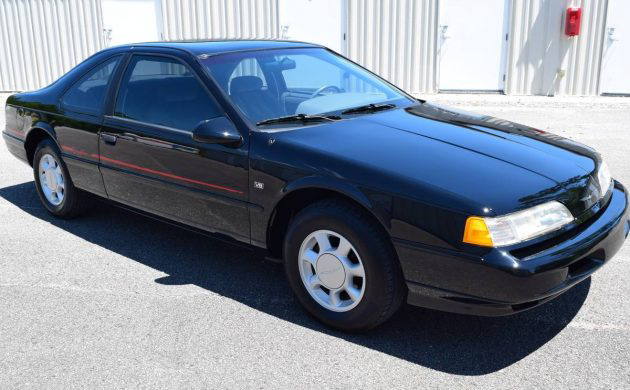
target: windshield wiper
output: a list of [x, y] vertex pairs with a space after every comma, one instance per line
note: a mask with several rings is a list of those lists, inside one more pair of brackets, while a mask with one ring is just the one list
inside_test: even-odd
[[342, 111], [342, 114], [353, 114], [370, 112], [374, 112], [391, 109], [397, 106], [394, 104], [370, 104], [353, 108]]
[[293, 115], [275, 118], [266, 119], [256, 123], [257, 126], [273, 124], [286, 123], [293, 123], [298, 122], [305, 123], [314, 122], [331, 121], [340, 120], [342, 117], [331, 115], [314, 115], [296, 114], [298, 115]]

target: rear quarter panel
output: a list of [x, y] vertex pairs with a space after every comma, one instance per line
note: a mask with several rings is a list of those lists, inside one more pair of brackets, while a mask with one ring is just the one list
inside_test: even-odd
[[23, 132], [22, 126], [18, 126], [17, 117], [17, 108], [10, 105], [5, 105], [4, 125], [4, 129], [8, 134], [24, 139], [25, 135]]

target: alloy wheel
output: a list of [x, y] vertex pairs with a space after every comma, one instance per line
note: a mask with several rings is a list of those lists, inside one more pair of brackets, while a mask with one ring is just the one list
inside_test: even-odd
[[338, 233], [327, 230], [319, 230], [310, 234], [303, 240], [299, 253], [299, 268], [302, 281], [306, 289], [318, 304], [329, 310], [339, 312], [349, 311], [359, 304], [364, 295], [366, 283], [365, 270], [358, 252], [348, 239]]
[[63, 172], [59, 163], [52, 154], [44, 154], [39, 161], [39, 179], [42, 191], [47, 200], [51, 205], [56, 206], [60, 205], [63, 201], [65, 196], [65, 182]]

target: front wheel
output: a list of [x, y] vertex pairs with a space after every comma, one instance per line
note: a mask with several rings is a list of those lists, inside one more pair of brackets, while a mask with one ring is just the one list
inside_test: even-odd
[[405, 290], [402, 274], [396, 255], [386, 234], [376, 221], [359, 208], [343, 201], [327, 200], [312, 205], [301, 211], [293, 220], [286, 235], [284, 248], [286, 272], [291, 286], [298, 299], [308, 312], [327, 325], [343, 330], [360, 331], [371, 329], [385, 321], [395, 313], [401, 304]]
[[40, 199], [45, 208], [52, 214], [61, 218], [71, 218], [76, 216], [82, 211], [86, 200], [85, 195], [78, 190], [73, 184], [68, 171], [62, 159], [59, 150], [54, 142], [49, 139], [44, 139], [38, 145], [35, 151], [33, 161], [34, 179], [37, 191]]

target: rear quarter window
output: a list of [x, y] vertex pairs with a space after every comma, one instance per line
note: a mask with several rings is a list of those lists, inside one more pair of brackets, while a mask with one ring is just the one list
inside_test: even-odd
[[92, 69], [83, 77], [78, 81], [73, 84], [63, 96], [61, 101], [64, 108], [83, 113], [98, 114], [102, 112], [109, 83], [120, 60], [121, 56], [117, 56], [108, 60]]

